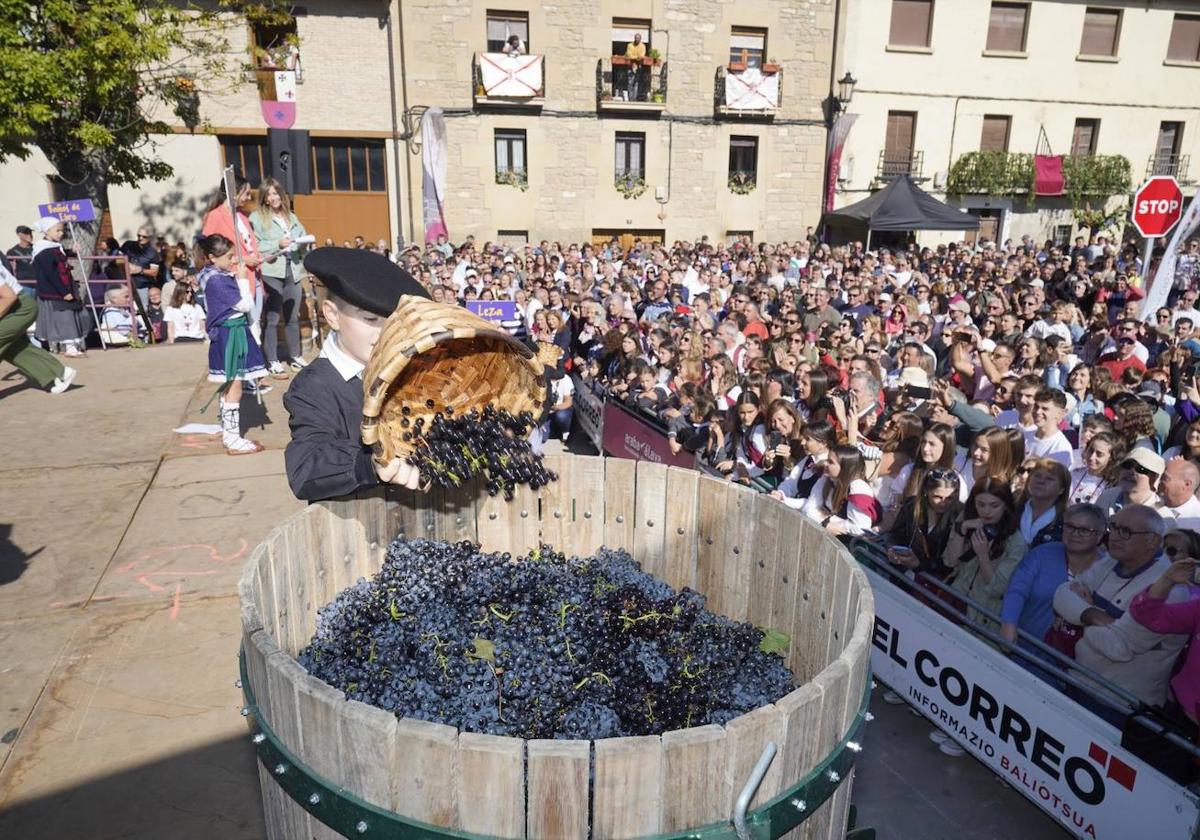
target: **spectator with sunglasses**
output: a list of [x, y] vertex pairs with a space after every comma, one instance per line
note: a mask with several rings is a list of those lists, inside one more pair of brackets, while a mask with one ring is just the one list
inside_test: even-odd
[[1117, 485], [1102, 494], [1097, 503], [1110, 517], [1124, 507], [1135, 505], [1157, 509], [1162, 501], [1154, 490], [1165, 470], [1165, 464], [1160, 456], [1146, 448], [1132, 449], [1121, 463]]

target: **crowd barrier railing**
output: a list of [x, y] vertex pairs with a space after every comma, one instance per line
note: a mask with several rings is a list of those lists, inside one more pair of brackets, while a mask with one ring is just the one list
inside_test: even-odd
[[[154, 332], [148, 316], [142, 308], [140, 299], [134, 287], [128, 261], [123, 255], [107, 256], [81, 256], [68, 253], [67, 260], [81, 270], [74, 273], [74, 283], [77, 293], [83, 297], [83, 304], [93, 318], [93, 328], [98, 334], [102, 349], [108, 349], [110, 343], [102, 330], [105, 292], [114, 287], [123, 287], [129, 290], [130, 304], [118, 308], [129, 308], [131, 320], [135, 323], [140, 319], [146, 331], [150, 344], [155, 342]], [[120, 264], [123, 277], [110, 278], [102, 274], [98, 276], [85, 270], [90, 263], [93, 267]], [[18, 280], [19, 284], [31, 291], [36, 291], [36, 282], [27, 280]], [[9, 255], [11, 261], [32, 261], [32, 257]]]
[[[917, 582], [888, 562], [881, 546], [858, 537], [847, 541], [871, 581], [876, 603], [876, 624], [873, 636], [872, 673], [963, 748], [1079, 838], [1124, 838], [1133, 836], [1200, 837], [1200, 800], [1192, 790], [1179, 784], [1122, 745], [1122, 730], [1063, 692], [1048, 680], [1060, 681], [1090, 701], [1116, 711], [1195, 758], [1200, 755], [1197, 746], [1155, 719], [1154, 712], [1137, 698], [1025, 633], [1020, 636], [1034, 651], [1010, 643], [989, 627], [976, 623], [940, 593], [949, 594], [998, 622], [994, 612], [931, 577], [937, 592], [919, 588]], [[1059, 672], [1053, 662], [1070, 668]]]

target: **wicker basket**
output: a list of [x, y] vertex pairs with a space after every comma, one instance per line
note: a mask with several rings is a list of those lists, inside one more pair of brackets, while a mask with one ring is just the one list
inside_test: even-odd
[[372, 446], [380, 463], [411, 454], [415, 446], [402, 438], [421, 417], [427, 429], [435, 414], [451, 409], [457, 415], [490, 403], [515, 415], [528, 411], [539, 417], [547, 394], [543, 365], [529, 348], [493, 324], [460, 307], [406, 296], [388, 319], [364, 373], [364, 403], [361, 433], [363, 442]]

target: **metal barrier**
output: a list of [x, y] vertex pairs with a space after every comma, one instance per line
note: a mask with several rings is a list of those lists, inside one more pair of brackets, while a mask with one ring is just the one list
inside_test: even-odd
[[[926, 590], [921, 590], [921, 596], [934, 599], [940, 608], [953, 617], [964, 629], [996, 646], [1008, 656], [1023, 660], [1041, 670], [1050, 665], [1057, 665], [1062, 669], [1055, 677], [1095, 701], [1128, 717], [1130, 721], [1171, 742], [1200, 760], [1200, 747], [1148, 716], [1154, 713], [1140, 699], [1075, 660], [1048, 646], [1041, 640], [1018, 628], [1018, 638], [1033, 647], [1042, 657], [1037, 656], [1005, 639], [987, 627], [974, 621], [948, 601]], [[848, 540], [851, 553], [861, 562], [878, 572], [882, 572], [907, 592], [917, 591], [917, 583], [888, 561], [883, 547], [867, 538], [855, 537]], [[988, 608], [933, 576], [922, 572], [919, 577], [939, 590], [968, 605], [999, 624], [1003, 619]], [[1081, 680], [1073, 675], [1072, 671], [1084, 675], [1090, 682]]]
[[[109, 344], [102, 328], [105, 292], [110, 288], [128, 288], [131, 302], [127, 305], [113, 308], [129, 309], [131, 320], [136, 323], [140, 317], [151, 343], [155, 342], [154, 332], [148, 316], [142, 309], [140, 299], [133, 285], [128, 259], [123, 255], [101, 256], [84, 256], [68, 253], [67, 260], [74, 263], [79, 270], [75, 279], [76, 293], [91, 313], [95, 330], [99, 337], [102, 349], [108, 350]], [[95, 276], [95, 271], [90, 275], [83, 270], [88, 262], [96, 266], [118, 264], [122, 266], [124, 277], [110, 278], [103, 275]], [[21, 285], [36, 292], [36, 281], [18, 280]], [[32, 262], [32, 257], [10, 255], [8, 259]], [[96, 286], [100, 289], [98, 302]]]

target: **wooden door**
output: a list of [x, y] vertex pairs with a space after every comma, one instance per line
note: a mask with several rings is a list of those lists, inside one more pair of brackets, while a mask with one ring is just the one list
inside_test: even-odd
[[627, 251], [633, 247], [636, 240], [640, 239], [643, 245], [650, 244], [663, 244], [666, 233], [660, 229], [593, 229], [591, 239], [593, 246], [598, 248], [605, 246], [615, 237], [617, 238], [621, 249]]
[[1182, 122], [1161, 122], [1156, 149], [1156, 156], [1160, 159], [1166, 159], [1178, 154], [1182, 132]]
[[323, 244], [326, 238], [331, 238], [338, 247], [346, 241], [353, 243], [355, 236], [363, 236], [368, 246], [381, 238], [391, 243], [387, 193], [371, 192], [315, 192], [309, 195], [295, 195], [295, 212], [308, 231], [315, 236], [317, 245]]
[[1075, 124], [1072, 142], [1071, 154], [1086, 156], [1095, 154], [1096, 138], [1098, 131], [1098, 120], [1092, 119], [1078, 119]]

